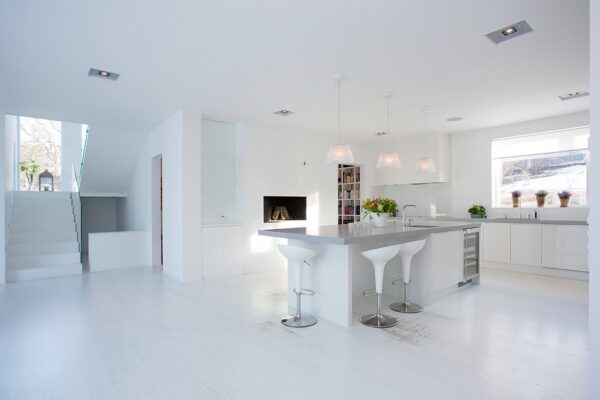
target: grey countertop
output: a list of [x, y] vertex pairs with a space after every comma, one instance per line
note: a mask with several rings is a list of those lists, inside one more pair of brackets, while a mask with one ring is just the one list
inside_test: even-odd
[[429, 234], [480, 227], [480, 221], [468, 221], [469, 223], [457, 221], [447, 221], [438, 220], [434, 221], [417, 221], [413, 223], [421, 226], [404, 227], [400, 221], [388, 221], [385, 228], [377, 228], [368, 223], [360, 223], [340, 225], [332, 225], [313, 227], [259, 230], [259, 235], [298, 240], [345, 245], [391, 239], [401, 242], [420, 238]]
[[512, 223], [535, 224], [571, 225], [588, 225], [587, 221], [577, 220], [552, 220], [532, 219], [522, 218], [524, 219], [514, 218], [471, 218], [449, 217], [445, 217], [439, 216], [441, 217], [411, 217], [416, 220], [439, 221], [471, 222], [492, 223]]

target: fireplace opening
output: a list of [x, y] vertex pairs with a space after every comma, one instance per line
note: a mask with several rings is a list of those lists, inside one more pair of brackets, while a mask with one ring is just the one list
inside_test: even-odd
[[306, 197], [296, 196], [264, 196], [263, 200], [264, 222], [267, 223], [285, 221], [292, 220], [290, 221], [306, 220]]

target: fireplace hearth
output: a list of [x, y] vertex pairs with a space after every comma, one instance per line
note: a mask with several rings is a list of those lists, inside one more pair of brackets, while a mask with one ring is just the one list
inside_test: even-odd
[[285, 221], [295, 221], [306, 220], [306, 197], [298, 196], [264, 196], [263, 199], [264, 223], [271, 223]]

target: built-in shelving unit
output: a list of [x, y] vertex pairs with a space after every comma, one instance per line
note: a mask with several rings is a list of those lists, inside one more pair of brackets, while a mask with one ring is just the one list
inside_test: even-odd
[[360, 221], [361, 207], [361, 166], [342, 164], [338, 164], [338, 224], [345, 224]]

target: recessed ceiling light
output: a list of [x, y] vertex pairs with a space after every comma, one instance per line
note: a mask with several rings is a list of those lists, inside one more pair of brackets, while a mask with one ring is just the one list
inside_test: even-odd
[[518, 37], [533, 31], [530, 25], [524, 20], [518, 22], [489, 33], [486, 35], [490, 40], [496, 44]]
[[389, 134], [387, 133], [389, 132], [381, 131], [380, 132], [376, 132], [375, 135], [377, 136], [381, 136]]
[[290, 116], [288, 115], [294, 114], [294, 112], [286, 109], [282, 109], [275, 112], [274, 113], [274, 114], [282, 116]]
[[457, 116], [455, 117], [450, 117], [446, 118], [446, 121], [451, 122], [457, 122], [463, 120], [463, 117], [459, 117]]
[[120, 74], [99, 69], [94, 68], [90, 68], [88, 75], [88, 76], [93, 77], [97, 77], [105, 79], [113, 80], [117, 80], [119, 78]]
[[517, 32], [517, 28], [513, 27], [509, 27], [501, 32], [503, 35], [507, 36], [513, 34]]
[[573, 91], [575, 92], [571, 92], [566, 95], [559, 95], [558, 97], [562, 100], [569, 100], [582, 97], [589, 96], [589, 92], [581, 91]]

